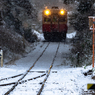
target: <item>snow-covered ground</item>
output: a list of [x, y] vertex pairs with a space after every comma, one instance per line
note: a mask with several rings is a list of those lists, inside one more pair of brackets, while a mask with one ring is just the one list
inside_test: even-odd
[[[87, 91], [87, 84], [90, 83], [94, 83], [95, 81], [91, 79], [91, 75], [87, 76], [84, 76], [83, 73], [84, 72], [90, 69], [92, 69], [92, 66], [87, 66], [86, 68], [82, 67], [74, 67], [69, 65], [71, 64], [68, 58], [66, 58], [64, 57], [70, 53], [69, 49], [70, 51], [71, 46], [68, 44], [61, 43], [57, 56], [57, 57], [55, 62], [49, 77], [46, 82], [45, 86], [41, 95], [82, 95], [83, 93], [83, 91]], [[46, 47], [47, 43], [45, 42], [39, 42], [39, 43], [36, 47], [35, 45], [35, 49], [29, 53], [26, 57], [20, 59], [15, 62], [14, 65], [9, 65], [7, 66], [5, 65], [1, 68], [0, 66], [0, 79], [12, 76], [26, 72], [31, 65], [32, 67], [33, 62], [35, 62], [35, 60], [43, 50]], [[42, 82], [45, 77], [46, 76], [39, 78], [38, 79], [26, 82], [17, 86], [12, 93], [9, 94], [12, 95], [37, 95], [37, 90], [38, 92], [41, 85], [42, 84], [38, 84]], [[45, 52], [43, 57], [39, 61], [35, 67], [32, 71], [45, 71], [47, 70], [49, 65], [51, 65], [47, 63], [51, 63], [51, 59], [54, 57], [53, 53], [54, 53], [57, 46], [57, 44], [52, 42], [47, 51]], [[13, 86], [12, 85], [10, 86], [0, 86], [0, 95], [3, 95], [9, 89]], [[32, 72], [32, 73], [30, 72], [24, 79], [24, 80], [27, 79], [38, 76], [44, 73]], [[16, 82], [21, 76], [18, 77], [13, 79], [3, 80], [5, 81], [0, 81], [0, 84], [3, 84], [12, 82]], [[75, 33], [67, 34], [67, 37], [70, 38], [74, 37], [76, 33], [74, 32]], [[39, 34], [39, 39], [42, 39], [43, 41], [43, 36]], [[53, 73], [52, 71], [56, 71], [56, 73]], [[39, 65], [42, 63], [42, 66]]]
[[75, 37], [76, 33], [77, 32], [75, 32], [67, 34], [67, 38], [71, 38]]
[[[57, 73], [51, 73], [45, 85], [44, 90], [43, 89], [42, 95], [82, 95], [82, 90], [87, 91], [87, 84], [90, 83], [94, 83], [95, 81], [92, 80], [90, 75], [88, 76], [84, 76], [83, 73], [85, 70], [82, 66], [82, 68], [63, 68], [63, 70], [57, 70]], [[16, 88], [10, 95], [35, 95], [38, 93], [35, 91], [38, 91], [40, 87], [40, 84], [36, 84], [42, 82], [44, 78], [43, 76], [42, 78], [31, 81], [30, 81], [26, 83], [21, 84], [23, 85], [18, 85]], [[0, 79], [6, 77], [15, 75], [19, 74], [23, 71], [25, 70], [18, 70], [10, 68], [6, 68], [2, 67], [4, 68], [0, 68]], [[4, 95], [2, 94], [4, 93], [10, 88], [12, 87], [10, 86], [6, 86], [4, 87], [0, 87], [0, 95]], [[34, 72], [34, 73], [27, 77], [28, 80], [30, 76], [35, 76], [39, 74], [37, 73]], [[17, 80], [17, 79], [11, 79], [6, 82], [13, 82]], [[89, 66], [86, 70], [89, 69], [91, 69], [91, 66]], [[0, 82], [0, 84], [3, 84], [3, 82]], [[41, 75], [40, 73], [39, 75]]]

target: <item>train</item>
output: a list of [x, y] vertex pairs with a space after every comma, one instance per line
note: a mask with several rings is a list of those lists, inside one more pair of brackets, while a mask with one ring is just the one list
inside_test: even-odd
[[58, 7], [54, 6], [51, 8], [45, 8], [42, 13], [42, 30], [45, 40], [49, 41], [54, 40], [59, 40], [57, 41], [61, 40], [60, 41], [64, 39], [65, 41], [67, 32], [68, 29], [67, 22], [67, 10], [65, 9], [59, 9]]

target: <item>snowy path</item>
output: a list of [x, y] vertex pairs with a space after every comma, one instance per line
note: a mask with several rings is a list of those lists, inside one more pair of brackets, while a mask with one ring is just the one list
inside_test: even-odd
[[25, 70], [25, 71], [29, 69], [33, 64], [35, 61], [40, 55], [47, 45], [49, 43], [44, 44], [43, 42], [41, 43], [35, 47], [35, 49], [29, 53], [26, 57], [22, 58], [19, 60], [15, 62], [16, 66], [13, 65], [13, 68], [20, 69], [18, 68]]
[[[57, 71], [55, 72], [57, 73], [53, 73], [51, 72], [50, 75], [45, 84], [45, 86], [43, 90], [41, 95], [82, 95], [82, 90], [87, 91], [87, 83], [94, 83], [94, 82], [91, 78], [91, 76], [84, 76], [83, 73], [85, 71], [83, 67], [79, 68], [76, 68], [70, 67], [71, 63], [69, 59], [70, 49], [72, 48], [70, 44], [71, 43], [67, 43], [61, 42], [60, 47], [58, 51], [56, 59], [55, 59], [53, 67], [51, 71]], [[7, 69], [5, 65], [3, 68], [0, 68], [0, 79], [3, 78], [8, 77], [19, 74], [23, 73], [34, 63], [36, 59], [45, 48], [48, 43], [49, 42], [39, 42], [41, 43], [37, 45], [34, 50], [29, 53], [26, 57], [22, 58], [15, 62], [16, 65], [8, 66], [7, 65]], [[41, 85], [40, 83], [44, 80], [45, 76], [42, 77], [31, 81], [29, 81], [17, 86], [12, 93], [9, 94], [11, 95], [37, 95], [37, 93]], [[58, 43], [56, 42], [51, 42], [51, 43], [47, 49], [44, 53], [43, 55], [39, 60], [35, 66], [32, 71], [46, 71], [49, 67], [51, 63], [54, 56], [55, 52], [57, 48]], [[45, 72], [40, 73], [36, 72], [30, 72], [23, 80], [31, 78], [44, 74]], [[8, 86], [0, 87], [0, 95], [4, 95], [5, 92], [13, 86], [14, 85], [12, 85]], [[0, 84], [8, 83], [17, 81], [21, 76], [18, 77], [13, 79], [10, 79], [5, 81], [1, 81]], [[90, 66], [85, 70], [87, 70], [92, 67]]]
[[54, 65], [52, 69], [55, 70], [60, 70], [58, 69], [62, 70], [61, 69], [63, 70], [64, 66], [66, 68], [67, 67], [68, 68], [69, 67], [71, 63], [69, 59], [70, 55], [70, 49], [73, 47], [68, 44], [61, 43], [60, 46], [60, 47], [58, 51], [57, 57], [56, 57]]
[[[40, 61], [39, 59], [38, 62], [40, 65], [38, 66], [38, 64], [36, 64], [36, 66], [33, 67], [36, 67], [37, 70], [37, 67], [39, 67], [41, 69], [43, 65], [45, 66], [43, 68], [46, 66], [48, 68], [44, 70], [47, 70], [47, 69], [50, 70], [48, 69], [51, 65], [52, 64], [52, 61], [55, 57], [54, 56], [55, 56], [55, 53], [58, 47], [58, 45], [59, 43], [53, 46], [53, 47], [56, 47], [55, 49], [53, 49], [52, 54], [53, 54], [53, 57], [51, 57], [51, 59], [49, 57], [47, 58], [49, 61], [48, 62], [50, 61], [51, 64], [47, 63], [49, 66], [47, 66], [45, 65], [45, 63], [44, 64], [42, 64], [43, 62]], [[45, 60], [44, 58], [46, 58], [47, 56], [44, 55], [48, 55], [46, 54], [47, 53], [47, 51], [50, 51], [48, 49], [53, 48], [51, 47], [52, 46], [51, 43], [50, 43], [49, 47], [47, 49], [41, 58]], [[13, 93], [18, 92], [15, 90], [15, 91], [13, 91]], [[36, 81], [36, 83], [41, 83]], [[18, 89], [18, 87], [16, 87]], [[37, 92], [36, 90], [35, 92]], [[36, 84], [39, 85], [39, 84]], [[35, 86], [33, 87], [34, 88]], [[22, 88], [19, 88], [22, 89]], [[43, 80], [42, 81], [43, 82]], [[40, 87], [39, 88], [40, 89]], [[38, 94], [36, 93], [36, 94]], [[53, 53], [54, 52], [54, 53]], [[37, 67], [36, 66], [37, 66]], [[27, 76], [26, 77], [27, 77]], [[41, 78], [42, 79], [42, 78]], [[35, 88], [36, 89], [36, 88]]]
[[[35, 68], [31, 69], [35, 71], [36, 70], [45, 70], [45, 71], [49, 69], [50, 65], [51, 64], [57, 49], [58, 45], [58, 43], [55, 43], [51, 42], [49, 46], [46, 50], [42, 57], [41, 57], [35, 66]], [[46, 41], [46, 43], [47, 43], [47, 42]]]

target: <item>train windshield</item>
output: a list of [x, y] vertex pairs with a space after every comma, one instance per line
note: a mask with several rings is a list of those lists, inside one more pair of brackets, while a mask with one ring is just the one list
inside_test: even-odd
[[58, 16], [56, 15], [55, 14], [52, 18], [52, 22], [58, 22]]
[[67, 20], [66, 17], [67, 16], [60, 16], [56, 15], [52, 17], [52, 22], [65, 22]]
[[64, 15], [63, 17], [59, 17], [59, 22], [65, 22], [66, 21], [66, 17]]
[[44, 20], [44, 22], [50, 22], [52, 20], [49, 18], [45, 17]]
[[44, 22], [55, 22], [53, 23], [60, 22], [66, 22], [67, 19], [66, 16], [62, 16], [54, 15], [50, 17], [44, 17]]

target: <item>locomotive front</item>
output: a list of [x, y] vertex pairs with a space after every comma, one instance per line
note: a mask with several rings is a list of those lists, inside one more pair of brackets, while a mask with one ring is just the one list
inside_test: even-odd
[[45, 40], [47, 40], [48, 41], [57, 39], [58, 40], [66, 39], [67, 27], [67, 11], [64, 9], [58, 9], [58, 7], [52, 7], [52, 9], [46, 9], [43, 11], [42, 18], [42, 29], [44, 36]]

